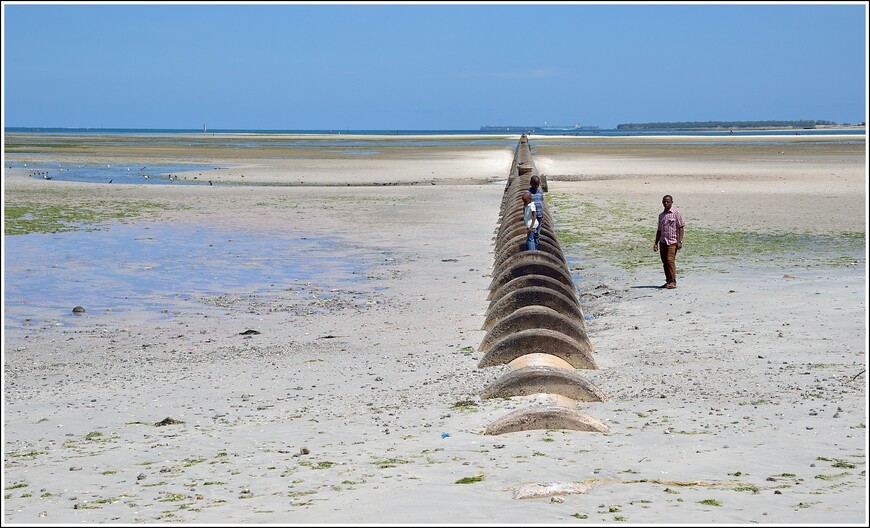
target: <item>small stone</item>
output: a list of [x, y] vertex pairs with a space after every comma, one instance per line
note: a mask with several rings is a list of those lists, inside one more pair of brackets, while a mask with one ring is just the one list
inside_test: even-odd
[[155, 426], [162, 426], [180, 424], [184, 423], [183, 421], [177, 420], [170, 417], [167, 417], [160, 421], [161, 422], [157, 422], [156, 421]]
[[80, 314], [85, 313], [85, 308], [81, 306], [76, 306], [72, 309], [72, 313], [76, 314]]
[[589, 492], [589, 486], [575, 482], [542, 482], [540, 483], [524, 483], [514, 490], [513, 498], [517, 499], [542, 498], [551, 497], [551, 502], [559, 503], [564, 502], [562, 495], [571, 494], [584, 494]]

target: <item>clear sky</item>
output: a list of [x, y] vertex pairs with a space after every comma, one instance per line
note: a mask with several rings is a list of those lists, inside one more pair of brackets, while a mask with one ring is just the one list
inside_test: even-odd
[[867, 6], [864, 2], [801, 4], [657, 4], [515, 3], [339, 4], [262, 3], [258, 4], [33, 4], [3, 2], [3, 100], [4, 126], [135, 128], [277, 129], [478, 129], [483, 125], [590, 125], [605, 128], [632, 122], [810, 119], [853, 124], [867, 119]]

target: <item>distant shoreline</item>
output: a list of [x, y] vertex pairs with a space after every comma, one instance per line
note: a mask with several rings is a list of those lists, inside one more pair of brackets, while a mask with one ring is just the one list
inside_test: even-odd
[[671, 140], [708, 141], [713, 139], [743, 141], [763, 140], [767, 138], [782, 140], [789, 138], [826, 140], [858, 138], [866, 138], [866, 127], [830, 127], [810, 129], [758, 129], [660, 130], [626, 130], [604, 129], [589, 131], [523, 130], [500, 132], [486, 132], [463, 130], [414, 130], [391, 132], [376, 130], [322, 131], [278, 130], [248, 130], [214, 129], [205, 133], [196, 130], [174, 129], [106, 129], [8, 128], [3, 132], [7, 142], [14, 138], [46, 138], [50, 137], [67, 138], [89, 138], [112, 137], [118, 138], [152, 137], [202, 139], [238, 138], [257, 139], [293, 139], [334, 138], [344, 140], [384, 140], [388, 139], [417, 140], [461, 140], [466, 139], [515, 140], [524, 134], [533, 137], [548, 139], [560, 139], [569, 138], [592, 141], [629, 139], [641, 141]]
[[292, 135], [365, 135], [398, 136], [419, 135], [423, 136], [442, 135], [463, 135], [484, 136], [508, 134], [512, 136], [525, 134], [562, 135], [577, 133], [585, 135], [596, 135], [636, 133], [693, 132], [755, 132], [774, 131], [778, 132], [801, 131], [855, 131], [866, 130], [866, 124], [856, 125], [817, 125], [813, 127], [787, 126], [745, 126], [633, 128], [610, 128], [592, 127], [564, 128], [540, 126], [517, 127], [511, 126], [497, 127], [493, 126], [482, 129], [263, 129], [217, 128], [204, 131], [193, 128], [146, 128], [124, 127], [4, 127], [4, 134], [123, 134], [127, 133], [158, 134], [189, 134], [201, 136], [209, 136], [217, 134]]
[[624, 131], [702, 131], [706, 132], [735, 130], [736, 131], [792, 131], [815, 130], [866, 130], [866, 125], [817, 125], [809, 127], [795, 126], [737, 126], [729, 127], [725, 126], [711, 127], [686, 127], [644, 128], [618, 128], [615, 130]]

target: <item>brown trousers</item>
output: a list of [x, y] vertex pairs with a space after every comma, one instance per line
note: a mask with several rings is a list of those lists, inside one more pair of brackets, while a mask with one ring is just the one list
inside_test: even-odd
[[660, 243], [659, 247], [660, 251], [660, 254], [667, 283], [676, 285], [676, 275], [675, 258], [677, 251], [677, 245], [673, 244], [669, 245]]

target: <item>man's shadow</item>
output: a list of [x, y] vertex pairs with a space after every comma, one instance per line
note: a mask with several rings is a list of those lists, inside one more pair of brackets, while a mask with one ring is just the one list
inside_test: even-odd
[[632, 286], [631, 288], [634, 289], [662, 289], [662, 287], [660, 286], [646, 285], [640, 285], [636, 286]]

